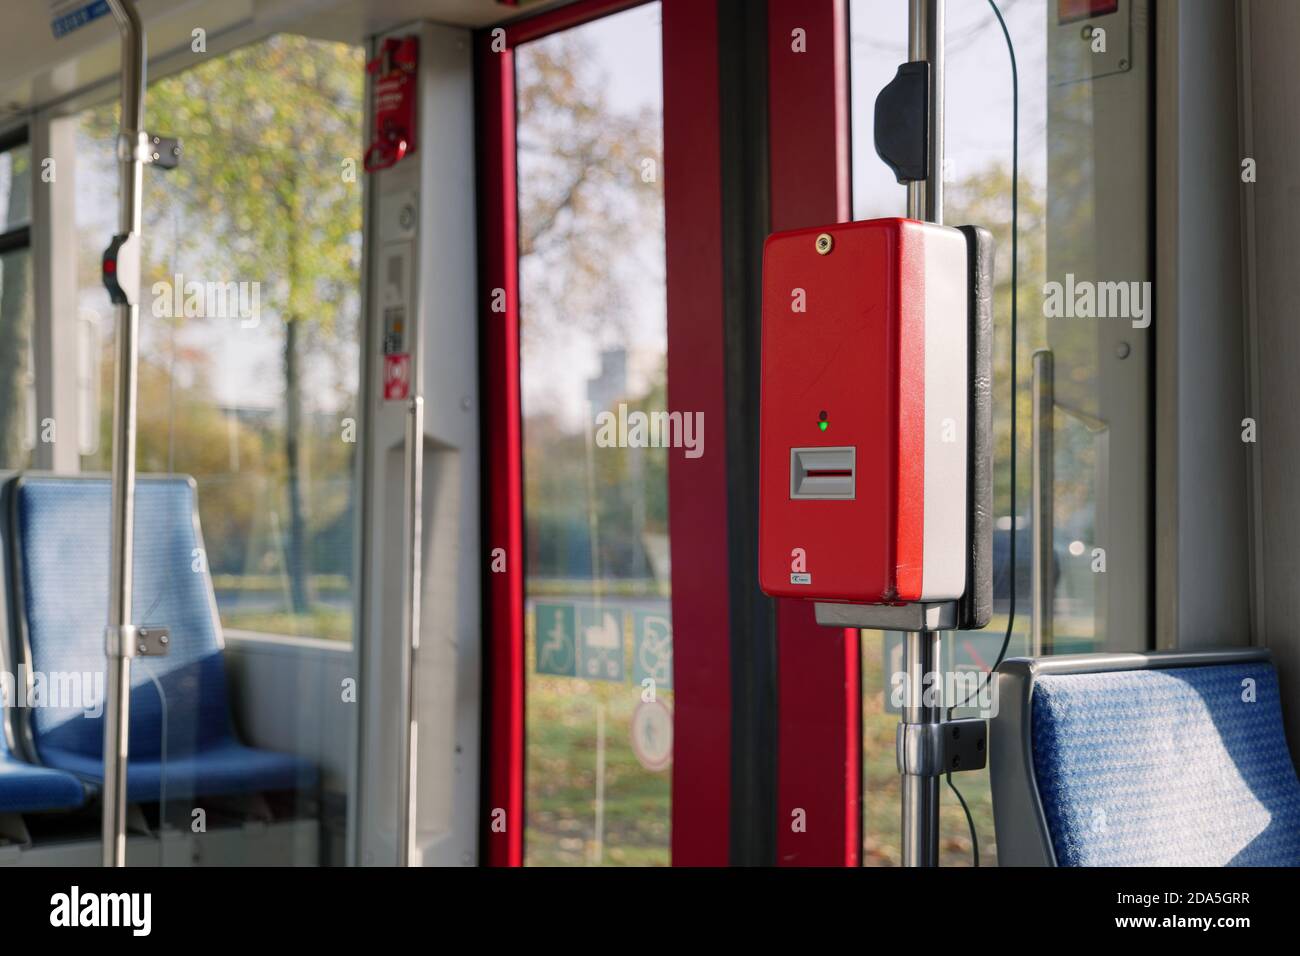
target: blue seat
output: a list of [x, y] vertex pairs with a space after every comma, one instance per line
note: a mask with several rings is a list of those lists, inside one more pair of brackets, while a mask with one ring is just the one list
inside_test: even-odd
[[[71, 773], [38, 766], [23, 760], [14, 753], [10, 741], [15, 731], [14, 713], [7, 706], [0, 722], [0, 813], [22, 813], [72, 809], [82, 805], [86, 798], [85, 788], [80, 780]], [[7, 674], [14, 675], [17, 681], [10, 642], [11, 609], [8, 599], [6, 520], [9, 514], [7, 496], [12, 484], [12, 474], [0, 474], [0, 663]], [[16, 693], [18, 689], [15, 684], [11, 689]]]
[[1300, 866], [1300, 787], [1284, 735], [1277, 674], [1266, 650], [1081, 655], [1008, 661], [999, 669], [997, 711], [990, 734], [990, 765], [999, 861], [1004, 865], [1114, 866]]
[[[135, 659], [132, 671], [127, 799], [148, 803], [171, 797], [232, 795], [274, 790], [315, 788], [317, 768], [295, 755], [252, 749], [236, 739], [229, 710], [220, 625], [197, 518], [194, 485], [187, 477], [140, 477], [135, 498], [133, 623], [168, 626], [171, 637], [168, 656]], [[110, 485], [105, 478], [23, 476], [14, 487], [15, 545], [20, 626], [27, 660], [34, 671], [78, 673], [101, 682], [105, 666], [103, 634], [108, 605]], [[27, 710], [35, 752], [45, 766], [73, 772], [87, 781], [102, 781], [103, 717], [78, 706], [41, 706]]]
[[85, 787], [77, 777], [69, 772], [30, 764], [14, 756], [0, 734], [0, 813], [25, 813], [73, 809], [82, 805], [86, 798]]

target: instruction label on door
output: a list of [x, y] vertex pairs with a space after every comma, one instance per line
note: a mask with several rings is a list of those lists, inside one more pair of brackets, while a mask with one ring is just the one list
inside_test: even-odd
[[58, 39], [93, 21], [110, 13], [110, 9], [107, 0], [49, 0], [49, 6], [53, 36]]

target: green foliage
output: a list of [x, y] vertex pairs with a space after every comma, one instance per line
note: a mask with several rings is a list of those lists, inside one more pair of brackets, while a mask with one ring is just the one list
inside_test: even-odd
[[663, 202], [662, 122], [658, 110], [647, 107], [633, 113], [621, 112], [610, 106], [593, 41], [574, 30], [531, 45], [518, 60], [517, 96], [520, 197], [520, 258], [526, 293], [522, 302], [524, 343], [559, 334], [580, 333], [603, 343], [626, 343], [633, 298], [663, 274], [662, 245], [644, 239], [663, 235]]
[[[350, 573], [349, 519], [354, 445], [341, 441], [341, 420], [354, 407], [361, 257], [361, 185], [355, 172], [360, 164], [364, 62], [361, 48], [282, 33], [152, 83], [146, 98], [146, 125], [153, 131], [179, 136], [184, 150], [177, 170], [146, 172], [140, 392], [139, 466], [141, 471], [186, 471], [197, 477], [210, 566], [215, 572], [291, 577], [295, 609], [304, 616], [312, 568]], [[153, 286], [179, 272], [189, 281], [259, 283], [260, 326], [282, 328], [283, 414], [219, 408], [214, 387], [218, 356], [187, 344], [184, 328], [204, 322], [224, 336], [250, 335], [236, 316], [172, 317], [153, 313]], [[117, 108], [110, 104], [84, 115], [81, 130], [87, 156], [110, 157], [117, 130]], [[103, 407], [100, 458], [106, 464], [111, 441], [111, 397]], [[81, 255], [94, 270], [104, 236], [86, 237]], [[112, 351], [107, 344], [102, 381], [112, 383]]]
[[[26, 465], [30, 456], [25, 446], [28, 405], [28, 378], [33, 322], [33, 304], [29, 251], [16, 250], [0, 257], [0, 468], [18, 468]], [[29, 148], [19, 147], [0, 156], [0, 162], [8, 165], [9, 181], [3, 223], [16, 224], [29, 216], [31, 165]]]
[[[1010, 256], [1011, 244], [1010, 168], [996, 163], [948, 186], [945, 202], [945, 221], [952, 223], [978, 223], [991, 231], [995, 241], [994, 333], [993, 354], [994, 408], [995, 516], [1009, 514], [1010, 477], [1007, 467], [1011, 444], [1010, 419], [1008, 406], [1011, 365], [1009, 331], [1011, 304]], [[1046, 347], [1046, 332], [1041, 303], [1046, 264], [1046, 205], [1042, 189], [1022, 174], [1019, 192], [1019, 257], [1017, 430], [1019, 511], [1025, 514], [1028, 504], [1027, 481], [1032, 432], [1032, 396], [1030, 388], [1033, 351]]]

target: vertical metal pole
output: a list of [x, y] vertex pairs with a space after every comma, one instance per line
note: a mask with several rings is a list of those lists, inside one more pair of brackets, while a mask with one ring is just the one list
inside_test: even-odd
[[[930, 65], [929, 114], [927, 119], [929, 151], [927, 179], [907, 185], [907, 214], [909, 218], [938, 223], [943, 222], [943, 192], [942, 177], [944, 116], [944, 0], [909, 0], [909, 60], [927, 60]], [[904, 772], [901, 778], [901, 814], [903, 862], [905, 866], [938, 866], [939, 777]], [[925, 706], [926, 676], [937, 678], [941, 675], [941, 632], [924, 630], [905, 634], [905, 664], [910, 698], [905, 702], [902, 724], [939, 724], [943, 719], [942, 704]]]
[[1031, 649], [1034, 656], [1052, 653], [1053, 639], [1054, 559], [1053, 542], [1054, 500], [1054, 357], [1050, 350], [1042, 349], [1034, 353], [1032, 363], [1032, 487], [1031, 510], [1032, 555], [1031, 578]]
[[405, 479], [406, 512], [409, 520], [406, 585], [408, 602], [404, 613], [403, 654], [404, 684], [402, 702], [402, 756], [398, 814], [399, 824], [398, 860], [400, 866], [409, 866], [416, 827], [416, 788], [418, 733], [415, 717], [415, 663], [419, 642], [422, 563], [423, 413], [423, 398], [417, 394], [409, 401], [406, 434], [407, 471]]
[[944, 95], [944, 36], [945, 0], [909, 0], [909, 29], [908, 56], [911, 61], [928, 61], [930, 65], [929, 114], [927, 123], [929, 150], [927, 179], [907, 184], [907, 216], [912, 219], [943, 223], [943, 213]]
[[[938, 866], [939, 819], [939, 776], [903, 772], [901, 779], [902, 858], [904, 867]], [[937, 680], [941, 673], [941, 631], [925, 631], [905, 633], [905, 665], [908, 696], [904, 702], [902, 724], [939, 724], [943, 717], [942, 683], [932, 690], [926, 683], [927, 676]], [[938, 699], [927, 704], [926, 699], [930, 693], [939, 694]]]
[[596, 764], [595, 771], [596, 781], [595, 804], [594, 837], [591, 858], [591, 865], [600, 866], [603, 861], [603, 850], [605, 826], [606, 743], [606, 707], [603, 701], [597, 701], [597, 714]]
[[105, 866], [125, 866], [126, 839], [126, 781], [129, 746], [129, 715], [131, 658], [134, 652], [131, 621], [133, 522], [134, 517], [138, 340], [139, 252], [141, 221], [142, 169], [146, 134], [142, 128], [147, 40], [133, 0], [107, 0], [121, 33], [121, 126], [117, 149], [119, 164], [119, 233], [128, 237], [118, 261], [129, 267], [118, 274], [128, 302], [117, 306], [114, 432], [112, 455], [112, 501], [109, 608], [106, 632], [107, 673], [104, 730], [104, 776], [102, 830], [102, 861]]

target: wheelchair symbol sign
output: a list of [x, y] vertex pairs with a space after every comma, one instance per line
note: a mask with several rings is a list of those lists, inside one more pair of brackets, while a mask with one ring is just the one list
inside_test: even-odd
[[578, 608], [579, 664], [579, 676], [593, 680], [621, 682], [625, 679], [624, 618], [622, 609], [592, 606]]
[[536, 604], [535, 609], [535, 629], [536, 673], [573, 677], [577, 674], [575, 610], [571, 605], [547, 604]]
[[667, 612], [647, 611], [633, 611], [634, 633], [634, 682], [639, 685], [647, 678], [653, 679], [657, 690], [672, 690], [673, 652], [671, 618]]

